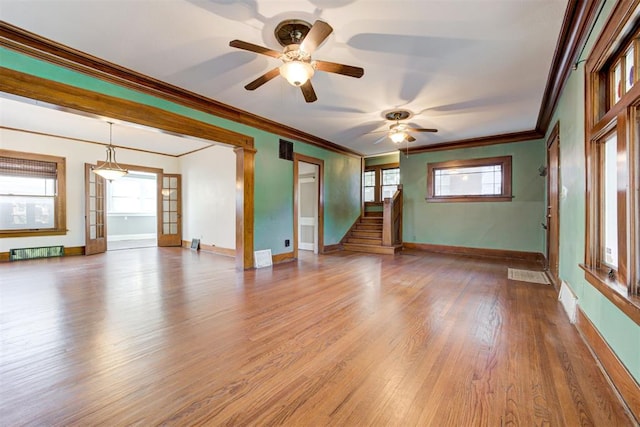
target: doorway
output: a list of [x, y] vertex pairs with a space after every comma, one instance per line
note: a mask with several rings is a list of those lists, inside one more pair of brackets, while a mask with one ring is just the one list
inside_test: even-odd
[[125, 176], [113, 181], [107, 181], [106, 190], [107, 225], [107, 250], [116, 250], [157, 246], [157, 177], [155, 173], [131, 171]]
[[323, 238], [323, 180], [324, 164], [323, 160], [294, 153], [294, 258], [298, 258], [298, 250], [310, 251], [315, 254], [322, 253], [324, 249]]

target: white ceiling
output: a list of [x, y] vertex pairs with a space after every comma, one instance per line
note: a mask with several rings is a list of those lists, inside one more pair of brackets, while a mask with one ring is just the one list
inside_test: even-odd
[[[413, 1], [337, 0], [279, 1], [257, 0], [0, 0], [0, 19], [73, 48], [232, 106], [303, 131], [367, 155], [393, 151], [398, 147], [388, 140], [374, 144], [383, 134], [373, 132], [387, 128], [384, 112], [400, 107], [415, 114], [409, 121], [414, 127], [438, 128], [438, 133], [418, 134], [412, 146], [418, 146], [528, 130], [535, 128], [567, 1], [563, 0], [419, 0]], [[246, 91], [243, 86], [279, 64], [280, 60], [228, 47], [229, 40], [238, 39], [281, 51], [272, 31], [280, 21], [291, 18], [303, 19], [312, 23], [318, 19], [328, 22], [335, 30], [312, 56], [317, 59], [362, 67], [366, 74], [360, 79], [317, 71], [312, 80], [318, 99], [315, 103], [305, 103], [300, 91], [279, 77], [252, 92]], [[152, 150], [174, 154], [190, 150], [185, 147], [173, 149], [164, 143], [152, 144]], [[85, 135], [81, 138], [104, 140], [105, 126], [103, 122], [95, 130], [101, 137]]]

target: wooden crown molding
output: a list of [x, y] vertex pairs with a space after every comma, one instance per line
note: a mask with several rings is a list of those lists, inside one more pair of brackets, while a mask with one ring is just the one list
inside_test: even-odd
[[548, 78], [543, 97], [536, 127], [536, 131], [544, 135], [547, 131], [551, 121], [552, 115], [557, 106], [561, 94], [568, 77], [579, 59], [580, 50], [585, 43], [601, 4], [604, 0], [590, 0], [586, 1], [570, 0], [568, 3]]
[[342, 154], [360, 158], [362, 154], [310, 134], [228, 105], [115, 64], [30, 32], [0, 20], [0, 46], [16, 51], [41, 60], [68, 68], [96, 78], [185, 106], [225, 119], [266, 131], [283, 137], [290, 138]]
[[[406, 151], [409, 155], [426, 152], [465, 148], [479, 147], [484, 146], [525, 141], [540, 139], [544, 138], [544, 134], [534, 130], [525, 131], [482, 137], [453, 141], [425, 146], [410, 148]], [[406, 149], [399, 149], [403, 154]]]

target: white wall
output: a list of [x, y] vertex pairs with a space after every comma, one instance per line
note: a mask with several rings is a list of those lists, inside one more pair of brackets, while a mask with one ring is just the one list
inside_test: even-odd
[[[67, 224], [68, 234], [60, 236], [47, 236], [12, 238], [0, 238], [0, 252], [7, 252], [13, 248], [61, 245], [68, 247], [84, 246], [84, 163], [94, 163], [105, 160], [105, 147], [100, 145], [41, 135], [4, 129], [0, 129], [0, 148], [19, 151], [59, 156], [66, 158], [66, 168], [67, 190], [66, 198], [67, 212]], [[180, 173], [180, 162], [178, 158], [118, 148], [116, 152], [118, 163], [143, 166], [163, 169], [167, 173]]]
[[211, 245], [228, 249], [235, 249], [236, 160], [236, 156], [232, 148], [217, 145], [185, 156], [181, 157], [180, 162], [182, 173], [183, 203], [183, 240], [200, 239], [202, 244]]

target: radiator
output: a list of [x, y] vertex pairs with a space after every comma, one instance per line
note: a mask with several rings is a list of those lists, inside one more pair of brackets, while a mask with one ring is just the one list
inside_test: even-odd
[[576, 314], [578, 302], [577, 303], [577, 298], [573, 293], [569, 285], [564, 281], [562, 281], [558, 299], [561, 303], [572, 324], [576, 322]]
[[50, 246], [46, 247], [24, 248], [10, 249], [9, 256], [10, 261], [33, 259], [41, 258], [58, 257], [64, 256], [64, 246]]

